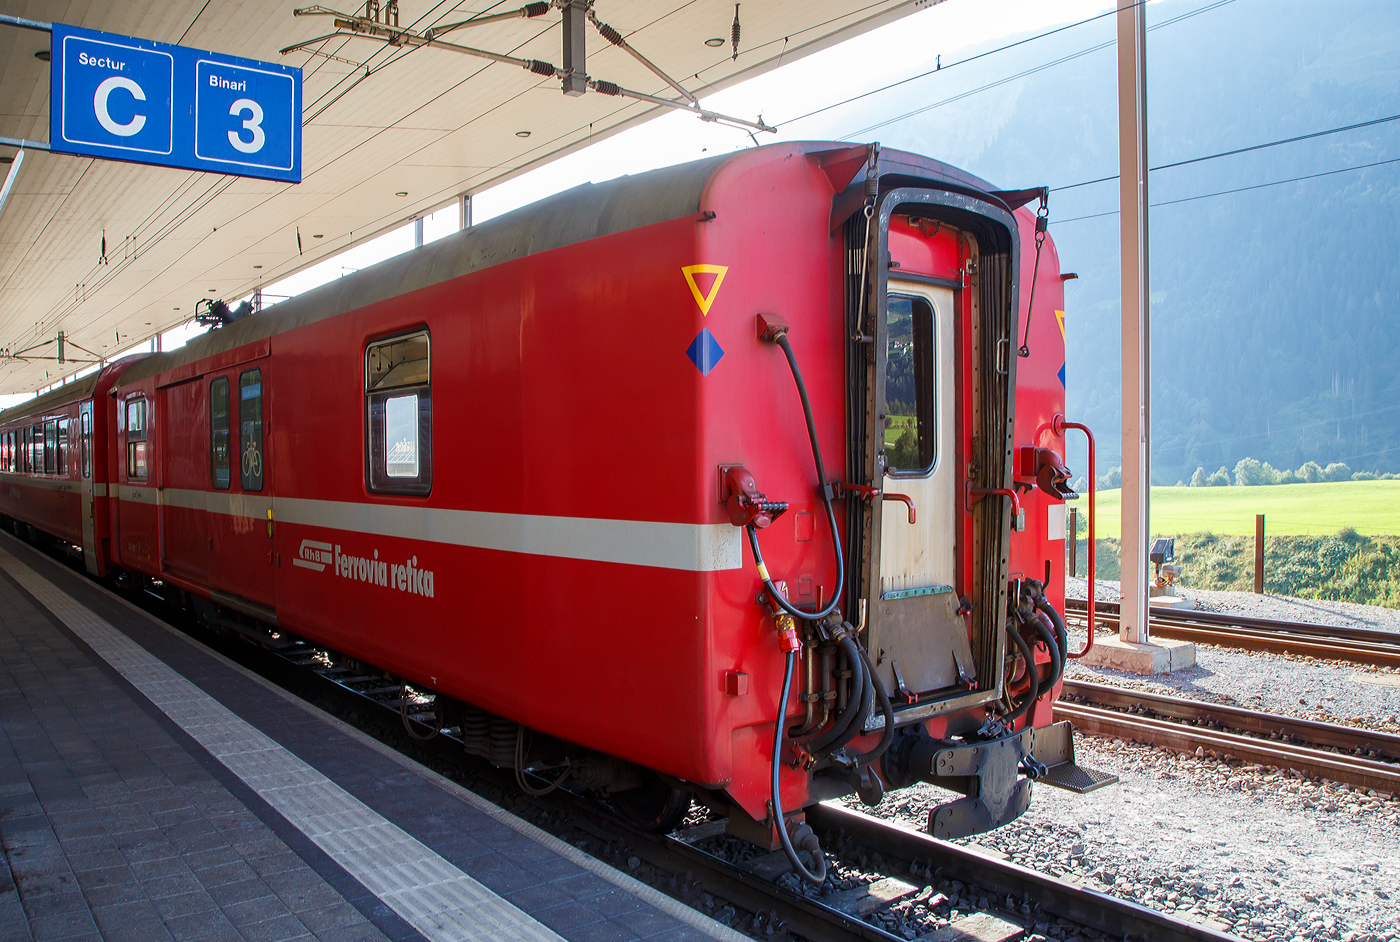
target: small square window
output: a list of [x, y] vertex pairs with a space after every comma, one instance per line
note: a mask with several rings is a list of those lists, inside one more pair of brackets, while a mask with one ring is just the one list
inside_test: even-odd
[[424, 495], [430, 492], [432, 471], [430, 338], [426, 330], [370, 343], [366, 348], [365, 365], [368, 483], [370, 491]]

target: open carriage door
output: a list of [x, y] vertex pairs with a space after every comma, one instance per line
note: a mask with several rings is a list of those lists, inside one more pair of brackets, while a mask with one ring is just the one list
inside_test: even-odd
[[[848, 532], [851, 536], [848, 611], [864, 622], [864, 641], [901, 725], [1001, 697], [1008, 555], [1011, 520], [1008, 500], [973, 500], [975, 489], [1011, 487], [1015, 368], [1013, 336], [1015, 287], [1010, 276], [1018, 261], [1014, 219], [1004, 208], [969, 194], [903, 186], [882, 192], [868, 224], [859, 212], [846, 223], [849, 337], [848, 380], [850, 392], [848, 481], [879, 491], [869, 500], [848, 500]], [[895, 214], [937, 222], [944, 237], [957, 239], [957, 269], [938, 277], [889, 268], [889, 227]], [[864, 265], [865, 253], [882, 264]]]
[[959, 613], [955, 549], [959, 507], [957, 479], [954, 326], [956, 322], [955, 292], [947, 287], [890, 280], [883, 319], [876, 329], [877, 383], [882, 389], [884, 404], [882, 499], [878, 527], [878, 571], [872, 581], [870, 620], [877, 671], [895, 703], [913, 704], [918, 696], [933, 691], [964, 691], [977, 675], [964, 619]]
[[83, 552], [86, 571], [93, 576], [99, 575], [96, 541], [96, 512], [93, 474], [94, 470], [93, 437], [93, 401], [87, 400], [80, 403], [79, 412], [79, 445], [80, 481]]

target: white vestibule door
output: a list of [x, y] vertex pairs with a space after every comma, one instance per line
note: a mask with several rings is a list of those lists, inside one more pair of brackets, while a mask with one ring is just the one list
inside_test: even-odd
[[[950, 287], [891, 279], [881, 340], [885, 343], [879, 365], [885, 411], [883, 497], [879, 523], [877, 596], [872, 601], [871, 625], [877, 673], [896, 702], [913, 702], [920, 694], [947, 689], [965, 690], [974, 673], [965, 620], [957, 614], [956, 569], [956, 528], [961, 505], [956, 464], [955, 293]], [[913, 502], [916, 520], [909, 523], [910, 507], [890, 495], [901, 495]]]

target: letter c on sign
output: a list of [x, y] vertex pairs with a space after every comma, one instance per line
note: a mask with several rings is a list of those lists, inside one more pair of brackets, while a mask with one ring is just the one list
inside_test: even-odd
[[145, 126], [146, 116], [136, 113], [129, 123], [121, 124], [113, 120], [108, 109], [108, 99], [112, 92], [119, 88], [126, 90], [138, 101], [147, 100], [144, 91], [136, 82], [128, 78], [113, 75], [100, 83], [95, 92], [94, 101], [95, 114], [99, 122], [106, 131], [117, 136], [128, 137], [135, 135]]

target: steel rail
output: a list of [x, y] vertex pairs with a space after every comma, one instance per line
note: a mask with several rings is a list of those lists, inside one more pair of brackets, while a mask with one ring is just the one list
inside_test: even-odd
[[676, 838], [640, 831], [609, 815], [587, 800], [565, 791], [555, 800], [569, 806], [569, 814], [581, 828], [603, 840], [616, 840], [621, 833], [628, 839], [629, 850], [658, 868], [675, 873], [703, 873], [701, 880], [714, 895], [756, 913], [776, 912], [786, 929], [809, 939], [858, 940], [865, 942], [904, 942], [903, 938], [859, 918], [792, 891]]
[[825, 803], [807, 809], [807, 820], [813, 827], [846, 834], [884, 854], [908, 862], [927, 861], [949, 873], [994, 891], [1036, 901], [1043, 911], [1120, 939], [1133, 935], [1161, 942], [1224, 942], [1238, 937], [1175, 917], [1114, 896], [1012, 863], [849, 809]]
[[[1322, 626], [1301, 626], [1296, 623], [1274, 622], [1284, 628], [1250, 626], [1235, 618], [1227, 618], [1219, 621], [1188, 617], [1184, 614], [1166, 618], [1154, 612], [1149, 629], [1153, 636], [1280, 654], [1291, 654], [1379, 667], [1400, 668], [1400, 634], [1372, 631], [1362, 641], [1317, 630]], [[1106, 627], [1117, 624], [1117, 615], [1100, 612], [1097, 620]], [[1075, 613], [1070, 613], [1067, 618], [1073, 622], [1083, 622]], [[1349, 632], [1370, 631], [1365, 629], [1344, 629]]]
[[1400, 761], [1400, 735], [1258, 711], [1229, 705], [1080, 681], [1065, 681], [1063, 696], [1100, 706], [1121, 710], [1145, 708], [1158, 717], [1207, 724], [1215, 723], [1226, 729], [1263, 736], [1289, 737], [1294, 741], [1318, 747], [1329, 748], [1364, 757]]
[[1226, 732], [1188, 726], [1182, 723], [1145, 717], [1087, 705], [1057, 702], [1054, 713], [1057, 720], [1070, 720], [1079, 731], [1093, 735], [1141, 742], [1185, 753], [1193, 753], [1198, 749], [1278, 768], [1296, 770], [1355, 787], [1400, 794], [1400, 766], [1384, 762]]
[[[1175, 609], [1158, 609], [1152, 613], [1154, 620], [1173, 623], [1189, 623], [1220, 626], [1367, 642], [1400, 647], [1400, 631], [1389, 631], [1378, 629], [1266, 618], [1228, 613]], [[1120, 608], [1117, 603], [1098, 601], [1095, 609], [1116, 617]], [[1077, 614], [1086, 610], [1083, 600], [1067, 599], [1065, 608]]]

